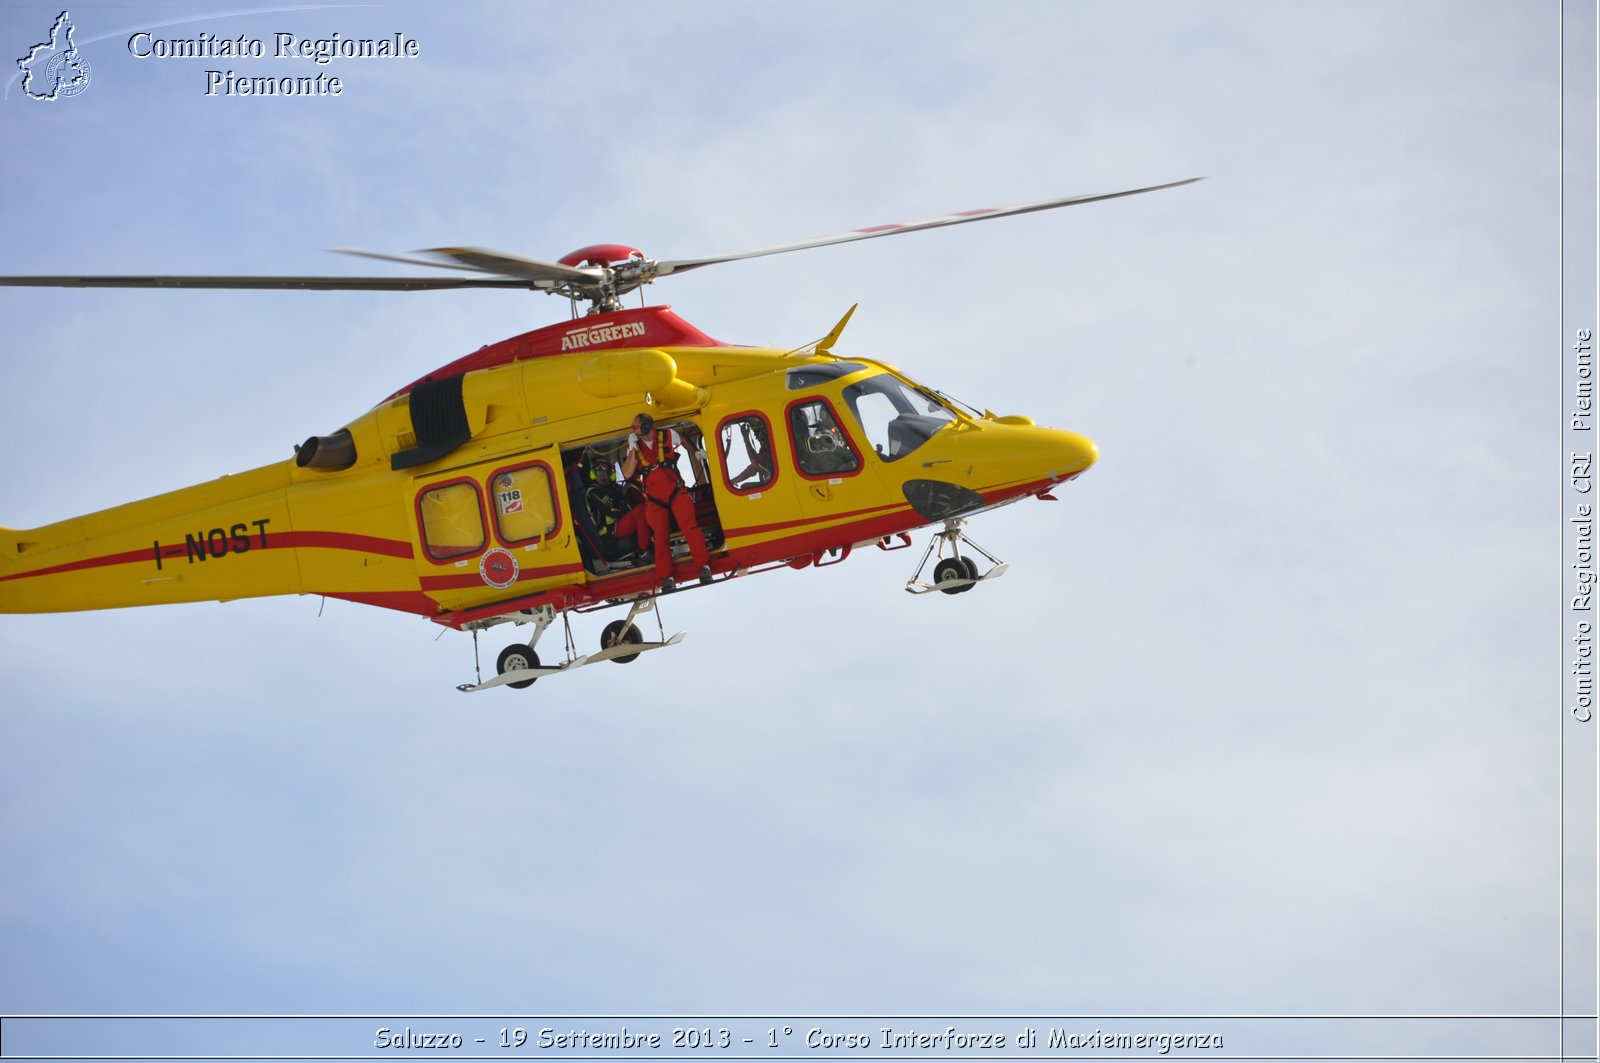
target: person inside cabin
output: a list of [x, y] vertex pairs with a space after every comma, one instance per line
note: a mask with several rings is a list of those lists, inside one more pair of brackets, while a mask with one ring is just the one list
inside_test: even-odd
[[575, 515], [579, 524], [579, 531], [597, 559], [606, 562], [620, 561], [647, 547], [635, 539], [631, 520], [627, 529], [622, 526], [631, 514], [622, 488], [616, 481], [614, 464], [604, 452], [591, 446], [580, 451], [570, 474]]
[[712, 579], [709, 552], [696, 520], [693, 500], [685, 486], [677, 465], [682, 443], [678, 433], [670, 429], [657, 430], [653, 417], [644, 412], [634, 418], [626, 456], [622, 464], [622, 475], [626, 481], [640, 476], [644, 493], [643, 521], [647, 528], [639, 531], [640, 546], [647, 538], [654, 544], [655, 574], [664, 594], [676, 588], [670, 546], [670, 533], [674, 520], [682, 532], [698, 568], [700, 581], [708, 584]]
[[[764, 431], [757, 431], [750, 418], [737, 423], [744, 450], [749, 459], [747, 467], [729, 480], [732, 487], [739, 491], [752, 490], [762, 487], [774, 477]], [[725, 453], [732, 441], [734, 426], [730, 425], [724, 429], [723, 441]]]
[[615, 526], [614, 533], [618, 538], [626, 538], [634, 543], [636, 554], [653, 556], [653, 533], [647, 518], [648, 503], [641, 501], [624, 513]]

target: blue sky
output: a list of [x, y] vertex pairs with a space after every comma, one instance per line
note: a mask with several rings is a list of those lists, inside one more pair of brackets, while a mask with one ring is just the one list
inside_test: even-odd
[[[816, 574], [783, 572], [668, 603], [685, 644], [636, 663], [467, 699], [471, 640], [415, 619], [305, 598], [0, 620], [1, 1011], [20, 1012], [1143, 1014], [1548, 1014], [1557, 1007], [1556, 552], [1557, 9], [1553, 4], [937, 3], [385, 4], [230, 16], [179, 4], [72, 7], [93, 82], [80, 96], [41, 105], [7, 89], [0, 272], [363, 273], [322, 249], [485, 245], [548, 259], [601, 240], [684, 258], [963, 209], [1206, 176], [1201, 184], [1142, 197], [697, 271], [649, 290], [715, 337], [798, 347], [862, 304], [836, 351], [880, 358], [966, 401], [1090, 435], [1103, 457], [1055, 506], [1028, 501], [974, 521], [973, 538], [1012, 564], [1006, 577], [959, 597], [904, 595], [910, 554], [859, 557]], [[5, 290], [7, 526], [27, 527], [282, 458], [438, 364], [566, 314], [559, 301], [513, 293], [338, 294]], [[289, 100], [206, 97], [204, 71], [228, 61], [134, 59], [126, 34], [194, 15], [157, 34], [411, 36], [418, 59], [331, 62], [343, 95]], [[7, 54], [23, 55], [60, 8], [7, 5]], [[1377, 1047], [1428, 1052], [1446, 1035], [1423, 1029]], [[240, 73], [316, 74], [314, 63], [261, 60]], [[1284, 1051], [1270, 1033], [1239, 1033], [1241, 1051]]]

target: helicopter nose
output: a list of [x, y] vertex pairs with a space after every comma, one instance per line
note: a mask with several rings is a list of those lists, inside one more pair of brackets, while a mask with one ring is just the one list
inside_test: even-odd
[[1056, 430], [1052, 434], [1057, 437], [1055, 451], [1061, 464], [1050, 472], [1051, 479], [1058, 481], [1077, 475], [1092, 466], [1098, 458], [1098, 447], [1092, 440], [1080, 434], [1068, 431]]

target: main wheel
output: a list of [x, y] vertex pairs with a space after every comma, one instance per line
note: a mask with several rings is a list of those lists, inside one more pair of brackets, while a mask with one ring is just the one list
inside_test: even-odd
[[957, 589], [957, 593], [968, 591], [972, 589], [979, 578], [977, 563], [970, 557], [963, 557], [956, 559], [961, 562], [966, 573], [966, 578], [975, 581]]
[[[970, 573], [964, 559], [956, 557], [941, 559], [935, 567], [933, 574], [935, 585], [943, 582], [948, 579], [959, 579], [963, 580], [974, 578], [975, 565]], [[956, 587], [940, 587], [941, 593], [956, 594], [969, 588], [965, 585]]]
[[[638, 627], [621, 620], [617, 620], [608, 624], [603, 631], [601, 638], [601, 647], [604, 651], [622, 644], [639, 644], [643, 642], [643, 636]], [[624, 664], [636, 660], [640, 654], [634, 653], [612, 658], [613, 663]]]
[[[539, 657], [531, 647], [525, 644], [514, 644], [501, 651], [497, 661], [498, 672], [502, 675], [510, 671], [533, 669], [540, 667]], [[506, 684], [515, 689], [524, 689], [532, 685], [538, 677]]]

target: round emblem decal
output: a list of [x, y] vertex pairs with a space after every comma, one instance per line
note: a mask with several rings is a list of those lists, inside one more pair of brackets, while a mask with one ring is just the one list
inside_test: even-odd
[[519, 573], [519, 563], [511, 552], [502, 548], [494, 548], [485, 553], [480, 560], [480, 575], [485, 583], [497, 589], [505, 589], [517, 581]]

